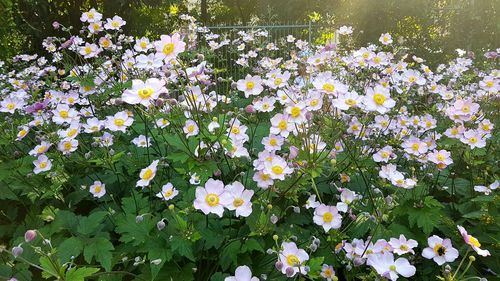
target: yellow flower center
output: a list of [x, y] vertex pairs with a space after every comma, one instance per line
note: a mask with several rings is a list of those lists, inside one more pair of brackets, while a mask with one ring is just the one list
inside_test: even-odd
[[383, 158], [388, 158], [389, 157], [389, 153], [385, 151], [381, 152], [382, 159]]
[[394, 265], [390, 265], [389, 269], [394, 272], [396, 271], [396, 266]]
[[149, 180], [153, 177], [153, 173], [152, 169], [148, 168], [147, 169], [144, 173], [142, 177], [143, 180]]
[[189, 133], [193, 133], [195, 129], [195, 126], [193, 125], [189, 125], [187, 128], [187, 129]]
[[409, 250], [408, 246], [403, 244], [403, 245], [400, 246], [400, 249], [403, 251], [408, 251]]
[[211, 193], [209, 194], [207, 194], [205, 200], [207, 204], [211, 207], [217, 206], [219, 203], [219, 196], [217, 194]]
[[280, 166], [276, 165], [272, 167], [272, 172], [278, 175], [282, 174], [284, 169]]
[[13, 103], [8, 103], [6, 107], [7, 107], [7, 109], [11, 110], [15, 108], [15, 104]]
[[142, 49], [145, 49], [147, 46], [147, 42], [143, 41], [141, 41], [140, 44], [139, 44]]
[[479, 248], [480, 246], [481, 248], [481, 245], [478, 240], [474, 237], [469, 235], [468, 238], [468, 242], [474, 246]]
[[24, 137], [27, 133], [27, 131], [23, 129], [23, 130], [20, 131], [18, 135], [22, 137]]
[[322, 89], [328, 92], [333, 92], [335, 90], [335, 86], [334, 85], [329, 83], [325, 83], [322, 88], [324, 88]]
[[469, 140], [470, 143], [474, 144], [478, 142], [478, 141], [477, 137], [470, 137]]
[[327, 268], [323, 273], [326, 278], [327, 276], [327, 278], [332, 276], [332, 272], [331, 269]]
[[277, 140], [275, 139], [271, 139], [269, 142], [272, 146], [276, 146], [277, 144]]
[[46, 150], [46, 146], [40, 146], [37, 151], [39, 154], [44, 152]]
[[443, 155], [444, 154], [438, 153], [437, 157], [436, 157], [438, 161], [444, 161], [445, 160], [445, 156]]
[[418, 151], [419, 150], [419, 146], [421, 146], [417, 143], [413, 143], [411, 147], [413, 151]]
[[172, 189], [170, 189], [164, 192], [164, 197], [166, 197], [166, 198], [171, 196], [173, 193]]
[[121, 24], [117, 21], [112, 21], [111, 25], [116, 28], [117, 27], [121, 26], [119, 25]]
[[325, 214], [324, 212], [323, 218], [324, 222], [328, 223], [332, 221], [333, 219], [333, 214], [330, 212], [326, 212]]
[[47, 165], [47, 162], [41, 162], [39, 165], [39, 167], [43, 169], [47, 167], [48, 163]]
[[447, 249], [440, 244], [438, 242], [433, 248], [434, 253], [435, 253], [439, 256], [441, 256], [445, 254], [446, 250]]
[[383, 94], [377, 93], [375, 93], [373, 97], [373, 101], [378, 105], [383, 105], [386, 99], [386, 98]]
[[278, 128], [282, 130], [288, 129], [287, 128], [287, 122], [285, 120], [281, 120], [278, 124]]
[[232, 133], [235, 134], [239, 134], [240, 132], [240, 128], [236, 126], [233, 126], [231, 130]]
[[468, 106], [463, 106], [462, 108], [462, 112], [467, 113], [471, 112], [470, 111], [470, 107]]
[[89, 12], [88, 11], [87, 16], [89, 19], [93, 19], [95, 15], [94, 14], [93, 12]]
[[487, 87], [489, 88], [493, 87], [494, 83], [493, 81], [487, 81], [486, 84]]
[[125, 121], [125, 120], [120, 118], [116, 118], [114, 121], [114, 123], [116, 126], [120, 126], [119, 127], [124, 125]]
[[147, 99], [151, 97], [154, 92], [152, 88], [148, 87], [146, 88], [145, 88], [138, 90], [138, 94], [141, 99]]
[[59, 116], [63, 118], [67, 118], [69, 115], [68, 111], [64, 110], [62, 110], [59, 112]]
[[234, 198], [233, 204], [235, 207], [239, 207], [243, 205], [244, 204], [244, 200], [240, 198], [236, 198], [235, 200]]
[[96, 185], [94, 189], [95, 193], [100, 193], [102, 189], [100, 185], [97, 185], [97, 187]]
[[247, 83], [246, 81], [246, 87], [249, 91], [250, 90], [254, 89], [255, 85], [256, 84], [252, 81], [248, 81]]
[[291, 116], [294, 118], [298, 117], [300, 115], [301, 111], [301, 109], [299, 107], [295, 106], [291, 109]]
[[84, 48], [84, 53], [87, 55], [91, 53], [92, 51], [91, 47], [88, 46]]
[[315, 106], [319, 104], [319, 100], [317, 99], [313, 99], [310, 101], [310, 105], [313, 106]]
[[356, 101], [353, 99], [349, 98], [345, 100], [345, 104], [350, 105], [348, 106], [352, 106], [356, 104]]
[[77, 129], [70, 129], [67, 134], [68, 137], [72, 137], [76, 135], [77, 131]]
[[163, 49], [163, 53], [166, 55], [171, 55], [169, 54], [173, 53], [174, 49], [174, 44], [172, 43], [168, 43], [164, 45]]
[[274, 81], [274, 85], [277, 86], [278, 86], [283, 82], [282, 78], [276, 78]]
[[63, 146], [64, 150], [67, 151], [71, 149], [72, 147], [72, 146], [71, 142], [65, 142]]
[[408, 81], [412, 83], [416, 81], [416, 77], [414, 76], [410, 76], [408, 80], [410, 80]]
[[300, 261], [296, 255], [295, 255], [292, 254], [287, 256], [287, 261], [288, 265], [294, 267], [292, 266], [296, 266], [300, 264]]

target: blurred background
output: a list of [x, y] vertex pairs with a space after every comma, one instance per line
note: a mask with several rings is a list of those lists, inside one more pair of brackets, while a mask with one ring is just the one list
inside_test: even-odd
[[166, 0], [0, 0], [0, 59], [5, 59], [21, 53], [43, 53], [41, 41], [48, 36], [64, 36], [52, 27], [54, 20], [66, 26], [81, 27], [80, 18], [81, 12], [94, 7], [104, 13], [105, 18], [120, 15], [127, 23], [125, 30], [128, 34], [140, 36], [145, 35], [153, 37], [171, 32], [175, 22], [181, 14], [189, 13], [208, 26], [243, 25], [314, 24], [328, 25], [337, 28], [343, 25], [353, 26], [355, 44], [360, 46], [370, 42], [376, 42], [382, 33], [389, 32], [397, 41], [401, 42], [417, 55], [432, 60], [444, 61], [459, 48], [482, 55], [483, 50], [500, 48], [500, 0], [271, 0], [187, 0], [181, 1]]

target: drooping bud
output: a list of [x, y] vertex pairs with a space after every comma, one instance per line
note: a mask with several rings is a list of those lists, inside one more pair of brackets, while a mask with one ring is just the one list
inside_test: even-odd
[[24, 237], [26, 242], [28, 243], [34, 240], [37, 236], [37, 234], [35, 230], [27, 230], [25, 233]]
[[22, 255], [23, 251], [24, 251], [22, 247], [20, 246], [16, 246], [12, 248], [12, 254], [14, 257], [15, 258], [20, 257], [18, 256]]

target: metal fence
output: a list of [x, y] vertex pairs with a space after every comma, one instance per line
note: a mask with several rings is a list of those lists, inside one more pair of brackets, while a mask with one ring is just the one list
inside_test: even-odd
[[[311, 23], [307, 24], [294, 24], [272, 25], [240, 26], [234, 25], [214, 26], [208, 27], [211, 32], [222, 36], [232, 42], [237, 38], [240, 31], [250, 32], [265, 31], [268, 33], [268, 37], [257, 37], [254, 43], [262, 46], [271, 43], [279, 45], [279, 49], [266, 54], [267, 50], [263, 50], [259, 57], [267, 55], [270, 57], [281, 57], [285, 60], [291, 57], [290, 48], [287, 48], [287, 44], [295, 44], [286, 42], [287, 35], [291, 35], [298, 40], [306, 41], [313, 44], [328, 40], [337, 43], [337, 36], [334, 26], [318, 25]], [[234, 46], [225, 46], [217, 50], [217, 57], [212, 59], [215, 68], [218, 72], [219, 76], [228, 77], [235, 79], [239, 79], [246, 73], [245, 69], [235, 62], [240, 58], [240, 52], [238, 52]]]

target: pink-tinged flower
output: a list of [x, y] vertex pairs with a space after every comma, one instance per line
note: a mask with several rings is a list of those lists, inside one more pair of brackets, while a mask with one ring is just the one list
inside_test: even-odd
[[126, 129], [130, 126], [131, 126], [134, 120], [132, 117], [130, 117], [126, 111], [120, 111], [122, 112], [118, 112], [113, 116], [107, 116], [106, 119], [107, 119], [105, 123], [106, 128], [112, 131], [117, 131], [126, 132]]
[[25, 104], [26, 103], [22, 100], [17, 98], [8, 97], [6, 98], [0, 102], [0, 112], [5, 112], [13, 114], [17, 109], [21, 109]]
[[16, 139], [18, 141], [24, 138], [29, 132], [30, 128], [27, 126], [22, 126], [20, 130], [19, 130], [17, 134]]
[[180, 34], [176, 33], [171, 36], [165, 35], [161, 35], [159, 41], [154, 42], [154, 45], [158, 54], [161, 54], [167, 62], [177, 57], [177, 55], [185, 51], [186, 43], [180, 39]]
[[387, 112], [395, 106], [396, 102], [392, 99], [390, 95], [389, 90], [380, 85], [378, 85], [373, 88], [368, 88], [364, 100], [365, 109], [369, 111], [376, 111], [382, 114]]
[[390, 239], [389, 243], [392, 248], [393, 248], [393, 252], [399, 255], [402, 255], [408, 253], [415, 254], [413, 248], [417, 247], [418, 245], [417, 241], [416, 241], [412, 239], [406, 239], [406, 238], [402, 233], [399, 238], [400, 239], [392, 238]]
[[266, 189], [274, 183], [273, 179], [271, 179], [270, 175], [265, 173], [264, 171], [257, 171], [254, 175], [252, 179], [257, 183], [257, 187], [264, 189]]
[[106, 193], [105, 184], [104, 184], [99, 181], [95, 181], [89, 188], [90, 193], [94, 196], [94, 197], [99, 198], [103, 197]]
[[464, 130], [465, 132], [465, 128], [463, 125], [459, 125], [459, 126], [452, 127], [447, 129], [444, 134], [445, 135], [450, 138], [453, 138], [458, 139], [462, 137]]
[[356, 194], [355, 192], [350, 190], [346, 188], [345, 188], [341, 191], [340, 198], [341, 202], [338, 202], [336, 206], [339, 212], [347, 212], [350, 204], [355, 200], [362, 197], [361, 196], [361, 195]]
[[79, 144], [78, 140], [74, 139], [63, 139], [58, 145], [58, 150], [61, 151], [63, 155], [68, 155], [73, 152], [78, 148], [78, 144]]
[[192, 120], [187, 120], [184, 125], [183, 130], [186, 135], [186, 137], [189, 137], [198, 135], [199, 131], [199, 128], [196, 122]]
[[119, 16], [116, 15], [112, 18], [107, 18], [106, 21], [107, 21], [105, 25], [104, 26], [105, 29], [110, 30], [118, 30], [127, 23]]
[[239, 182], [237, 181], [233, 183], [226, 186], [226, 192], [230, 197], [232, 203], [225, 206], [229, 210], [235, 210], [236, 217], [242, 216], [243, 217], [248, 217], [252, 212], [252, 204], [251, 199], [255, 191], [249, 190], [245, 190], [244, 186]]
[[363, 98], [356, 93], [355, 91], [351, 91], [344, 94], [339, 94], [337, 98], [332, 101], [332, 104], [337, 108], [341, 110], [347, 110], [352, 107], [357, 107], [362, 104]]
[[483, 121], [478, 124], [478, 131], [484, 134], [490, 134], [493, 128], [494, 128], [494, 124], [489, 120], [488, 119], [484, 119]]
[[132, 82], [132, 88], [125, 91], [122, 96], [123, 101], [129, 104], [141, 104], [147, 107], [151, 105], [159, 96], [159, 95], [163, 93], [167, 93], [167, 89], [165, 87], [165, 81], [155, 78], [150, 78], [145, 81], [134, 79]]
[[139, 39], [136, 39], [136, 42], [134, 46], [134, 50], [138, 52], [145, 52], [152, 48], [152, 45], [147, 37], [143, 37]]
[[496, 181], [491, 184], [488, 186], [474, 186], [474, 190], [478, 192], [485, 193], [483, 194], [488, 195], [499, 187], [500, 183], [497, 179]]
[[78, 112], [74, 109], [69, 107], [69, 105], [64, 104], [60, 104], [55, 108], [57, 109], [52, 110], [53, 115], [52, 117], [52, 121], [57, 124], [71, 123], [74, 120], [78, 118]]
[[322, 72], [317, 75], [312, 82], [313, 85], [315, 89], [319, 91], [328, 95], [338, 95], [343, 93], [347, 93], [348, 89], [348, 87], [344, 84], [334, 79], [332, 73], [329, 71], [325, 71], [327, 72]]
[[311, 195], [310, 195], [306, 202], [307, 203], [303, 206], [307, 209], [308, 209], [312, 208], [315, 209], [322, 204], [318, 201], [316, 201], [316, 196], [317, 195], [313, 194]]
[[490, 255], [490, 252], [487, 250], [480, 249], [481, 245], [478, 240], [478, 239], [468, 234], [466, 230], [462, 226], [458, 225], [457, 226], [457, 227], [466, 244], [467, 244], [472, 247], [472, 248], [478, 255], [483, 256], [485, 257]]
[[341, 26], [337, 31], [340, 33], [338, 34], [345, 35], [349, 35], [353, 33], [353, 29], [352, 26]]
[[279, 113], [270, 119], [272, 127], [270, 128], [270, 132], [271, 134], [280, 135], [285, 138], [288, 137], [289, 133], [293, 130], [293, 128], [291, 124], [289, 124], [289, 119], [288, 115], [284, 115], [280, 113]]
[[247, 98], [252, 95], [258, 95], [263, 91], [262, 80], [259, 75], [253, 76], [252, 77], [249, 73], [245, 78], [246, 79], [241, 79], [237, 81], [237, 89], [240, 91], [244, 92], [246, 98]]
[[406, 152], [413, 155], [418, 156], [427, 152], [428, 150], [428, 144], [415, 137], [412, 136], [402, 143], [402, 147], [405, 151]]
[[335, 271], [332, 265], [323, 264], [322, 267], [320, 275], [328, 281], [332, 281], [335, 276]]
[[262, 143], [264, 146], [266, 151], [271, 151], [271, 152], [275, 151], [280, 150], [284, 142], [284, 138], [280, 136], [272, 135], [267, 136], [269, 137], [265, 137], [262, 139]]
[[287, 274], [288, 277], [293, 277], [297, 273], [305, 275], [306, 273], [304, 263], [309, 260], [309, 256], [305, 250], [298, 248], [294, 242], [283, 242], [281, 246], [282, 250], [279, 254], [279, 258], [283, 265], [281, 270], [283, 274]]
[[278, 156], [276, 156], [269, 162], [266, 161], [265, 165], [264, 163], [264, 172], [267, 174], [274, 180], [278, 179], [279, 180], [284, 180], [286, 175], [293, 173], [293, 169], [289, 167], [287, 161], [282, 158]]
[[235, 276], [226, 277], [224, 280], [225, 281], [258, 281], [260, 280], [256, 277], [252, 277], [252, 273], [249, 267], [247, 266], [241, 266], [237, 267], [235, 272]]
[[89, 24], [87, 28], [88, 29], [90, 33], [95, 34], [99, 33], [99, 32], [103, 31], [102, 23], [101, 21], [98, 21], [90, 23]]
[[294, 103], [288, 106], [285, 110], [288, 115], [288, 120], [296, 124], [301, 124], [305, 122], [306, 120], [306, 116], [305, 103], [303, 102], [297, 102], [299, 103]]
[[265, 98], [259, 99], [254, 100], [254, 103], [253, 108], [258, 111], [263, 112], [272, 112], [275, 108], [274, 103], [275, 105], [276, 99], [273, 97], [266, 96]]
[[219, 180], [207, 179], [209, 180], [205, 183], [205, 187], [197, 187], [196, 192], [196, 198], [194, 202], [194, 208], [202, 211], [206, 215], [213, 213], [221, 217], [223, 216], [224, 206], [228, 206], [232, 203], [232, 199], [229, 193], [225, 190], [223, 182]]
[[134, 138], [131, 142], [138, 147], [150, 147], [151, 145], [151, 138], [146, 138], [146, 136], [142, 135], [137, 136], [139, 137]]
[[42, 141], [40, 144], [35, 146], [29, 153], [29, 155], [34, 156], [38, 156], [42, 154], [46, 153], [51, 146], [52, 144], [49, 143], [45, 141]]
[[379, 41], [380, 42], [384, 45], [389, 45], [393, 42], [392, 37], [389, 33], [385, 33], [380, 36]]
[[92, 58], [97, 56], [102, 50], [98, 45], [94, 44], [85, 43], [85, 45], [80, 47], [79, 52], [84, 58]]
[[52, 165], [52, 163], [50, 159], [48, 159], [48, 157], [44, 155], [39, 155], [38, 157], [33, 163], [35, 167], [33, 172], [36, 174], [38, 174], [45, 171], [49, 171], [51, 169]]
[[413, 276], [416, 272], [415, 266], [411, 265], [407, 259], [403, 258], [399, 258], [395, 261], [393, 254], [389, 252], [384, 252], [383, 254], [379, 254], [369, 255], [367, 263], [375, 269], [379, 275], [391, 280], [394, 281], [398, 279], [400, 275], [407, 278]]
[[428, 247], [423, 250], [422, 256], [428, 259], [433, 259], [438, 265], [442, 265], [446, 262], [452, 262], [456, 260], [459, 255], [458, 250], [452, 247], [451, 239], [443, 239], [438, 236], [434, 235], [428, 238]]
[[482, 133], [476, 130], [466, 130], [460, 140], [461, 142], [469, 145], [471, 149], [478, 148], [482, 148], [486, 146], [486, 139], [484, 138]]
[[427, 155], [428, 160], [436, 164], [439, 169], [443, 169], [447, 166], [453, 163], [453, 161], [451, 158], [451, 153], [445, 150], [435, 150], [433, 151]]
[[322, 226], [326, 233], [331, 229], [340, 229], [342, 221], [342, 216], [338, 212], [337, 208], [334, 206], [329, 206], [322, 204], [315, 208], [314, 214], [313, 221], [318, 225]]
[[156, 197], [160, 198], [166, 201], [171, 199], [178, 195], [179, 191], [173, 187], [174, 186], [170, 183], [168, 183], [164, 185], [163, 184], [161, 192], [156, 193]]
[[102, 14], [98, 12], [93, 8], [90, 11], [82, 13], [82, 16], [80, 17], [80, 21], [84, 22], [88, 22], [90, 23], [94, 22], [99, 21], [102, 19]]
[[149, 166], [141, 170], [140, 175], [139, 173], [140, 180], [136, 182], [136, 187], [145, 187], [149, 186], [151, 180], [153, 180], [156, 174], [157, 170], [157, 166], [159, 162], [159, 160], [154, 160]]
[[386, 146], [373, 155], [373, 160], [376, 162], [383, 162], [387, 163], [390, 160], [392, 160], [396, 158], [396, 155], [394, 154], [392, 146]]

